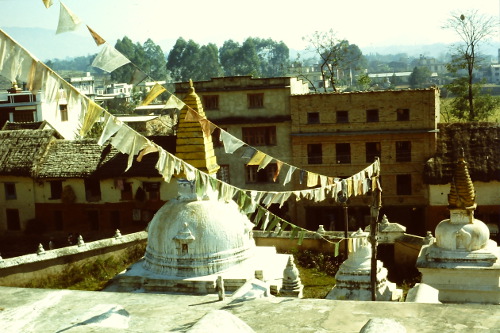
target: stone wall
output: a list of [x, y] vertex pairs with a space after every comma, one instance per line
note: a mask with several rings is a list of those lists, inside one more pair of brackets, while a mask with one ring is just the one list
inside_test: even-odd
[[0, 259], [0, 285], [5, 286], [21, 286], [34, 280], [46, 278], [47, 276], [63, 272], [69, 264], [73, 264], [82, 265], [87, 262], [97, 258], [104, 259], [111, 257], [119, 257], [126, 254], [129, 250], [136, 246], [140, 246], [146, 243], [147, 237], [147, 232], [138, 232], [135, 233], [96, 241], [57, 249], [6, 259]]

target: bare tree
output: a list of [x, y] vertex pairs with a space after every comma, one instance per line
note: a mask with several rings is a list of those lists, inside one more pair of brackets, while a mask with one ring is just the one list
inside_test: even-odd
[[453, 13], [442, 28], [452, 30], [459, 36], [461, 42], [453, 45], [453, 50], [452, 61], [446, 66], [450, 72], [455, 73], [460, 70], [466, 70], [467, 74], [467, 81], [462, 78], [462, 82], [466, 85], [462, 91], [466, 91], [466, 96], [463, 96], [468, 108], [468, 119], [473, 120], [477, 119], [477, 114], [474, 103], [474, 96], [478, 89], [474, 89], [474, 70], [478, 65], [480, 59], [478, 46], [483, 42], [487, 41], [497, 30], [498, 21], [494, 18], [479, 14], [477, 10], [471, 10], [461, 14]]

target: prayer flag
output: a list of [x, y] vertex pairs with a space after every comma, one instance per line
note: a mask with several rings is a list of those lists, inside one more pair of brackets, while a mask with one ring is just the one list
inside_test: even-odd
[[143, 80], [147, 78], [147, 74], [146, 74], [139, 69], [137, 68], [136, 67], [133, 73], [129, 82], [129, 84], [136, 85], [143, 81]]
[[244, 142], [231, 135], [226, 131], [222, 129], [220, 129], [220, 139], [223, 143], [224, 147], [226, 153], [232, 153], [245, 144], [244, 143]]
[[174, 95], [172, 94], [168, 100], [165, 106], [165, 108], [176, 108], [180, 110], [181, 109], [185, 106], [185, 103], [183, 102], [178, 98]]
[[87, 25], [87, 27], [89, 31], [97, 46], [99, 46], [105, 43], [106, 43], [106, 41], [92, 29]]
[[280, 172], [283, 165], [283, 162], [281, 161], [277, 161], [277, 166], [276, 171], [273, 176], [273, 181], [276, 182]]
[[92, 127], [97, 120], [101, 115], [103, 111], [103, 109], [93, 101], [89, 99], [88, 103], [87, 110], [85, 110], [85, 115], [84, 120], [82, 126], [80, 130], [80, 135], [84, 137]]
[[207, 119], [200, 116], [199, 122], [200, 124], [205, 137], [209, 138], [215, 129], [215, 125], [212, 123]]
[[167, 90], [164, 87], [158, 83], [155, 83], [155, 84], [146, 97], [141, 104], [143, 106], [148, 105], [157, 97], [161, 94]]
[[318, 174], [310, 172], [307, 172], [307, 186], [309, 187], [313, 187], [317, 185], [318, 183]]
[[261, 171], [260, 170], [265, 168], [272, 160], [274, 158], [270, 157], [272, 156], [266, 155], [265, 156], [261, 162], [260, 163], [257, 171]]
[[107, 43], [105, 43], [101, 50], [94, 60], [92, 64], [93, 67], [96, 67], [108, 72], [111, 72], [124, 65], [131, 61], [127, 58], [112, 46]]
[[255, 153], [247, 164], [247, 166], [252, 165], [259, 165], [263, 160], [266, 156], [267, 155], [260, 151], [256, 151], [256, 153]]
[[53, 0], [42, 0], [42, 1], [46, 8], [48, 8], [52, 6], [53, 4]]
[[62, 1], [60, 3], [60, 12], [58, 26], [56, 32], [56, 34], [77, 30], [80, 25], [82, 22], [79, 18], [64, 5]]
[[289, 168], [287, 173], [283, 184], [284, 186], [291, 181], [291, 178], [293, 173], [296, 169], [296, 167], [291, 165], [289, 165]]
[[141, 162], [143, 157], [148, 154], [154, 152], [158, 152], [158, 148], [154, 145], [152, 143], [148, 143], [148, 145], [143, 149], [142, 149], [137, 158], [137, 161], [140, 162]]

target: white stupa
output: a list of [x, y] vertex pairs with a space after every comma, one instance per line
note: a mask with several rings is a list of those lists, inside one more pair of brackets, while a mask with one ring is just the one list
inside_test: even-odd
[[[421, 284], [410, 293], [413, 301], [424, 302], [483, 303], [500, 304], [500, 252], [495, 241], [489, 239], [490, 234], [487, 225], [473, 216], [476, 208], [474, 187], [470, 178], [465, 160], [462, 156], [458, 161], [452, 181], [450, 193], [448, 199], [450, 214], [450, 218], [440, 222], [436, 228], [436, 238], [435, 243], [422, 247], [417, 262], [417, 267], [422, 274]], [[432, 288], [436, 292], [429, 292]]]
[[[179, 195], [160, 208], [148, 225], [148, 242], [144, 258], [116, 277], [112, 288], [107, 290], [126, 291], [138, 290], [152, 292], [217, 293], [216, 282], [221, 275], [225, 291], [234, 291], [256, 276], [269, 285], [271, 291], [279, 290], [289, 255], [277, 254], [275, 247], [256, 247], [251, 230], [255, 226], [231, 199], [227, 202], [217, 198], [217, 194], [197, 197], [194, 181], [187, 181], [185, 175], [179, 174], [177, 178]], [[200, 124], [197, 120], [191, 121], [184, 119], [189, 107], [204, 117], [200, 100], [192, 87], [183, 102], [187, 105], [181, 111], [177, 133], [176, 156], [214, 177], [218, 167], [214, 153], [211, 136], [204, 134]]]

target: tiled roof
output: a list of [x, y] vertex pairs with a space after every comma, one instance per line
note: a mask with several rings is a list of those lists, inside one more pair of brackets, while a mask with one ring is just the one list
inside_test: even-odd
[[[131, 168], [125, 172], [127, 164], [128, 155], [122, 154], [110, 145], [100, 146], [97, 144], [95, 139], [86, 139], [82, 140], [56, 140], [49, 145], [47, 153], [37, 169], [37, 178], [79, 178], [94, 177], [103, 179], [107, 178], [126, 177], [161, 177], [155, 167], [158, 158], [158, 153], [152, 153], [145, 155], [143, 159], [140, 163], [135, 160]], [[151, 139], [158, 144], [164, 146], [166, 141], [171, 141], [176, 138], [173, 137], [169, 138]], [[171, 142], [167, 145], [172, 146]]]
[[37, 163], [45, 152], [48, 144], [55, 139], [56, 131], [52, 130], [2, 130], [0, 133], [0, 175], [9, 175], [30, 177], [35, 168]]
[[473, 181], [481, 181], [485, 182], [494, 181], [500, 181], [500, 124], [496, 123], [491, 123], [471, 122], [469, 123], [442, 123], [438, 124], [439, 131], [438, 135], [435, 155], [427, 161], [424, 170], [424, 182], [428, 184], [448, 184], [451, 180], [454, 169], [462, 148], [470, 175]]

